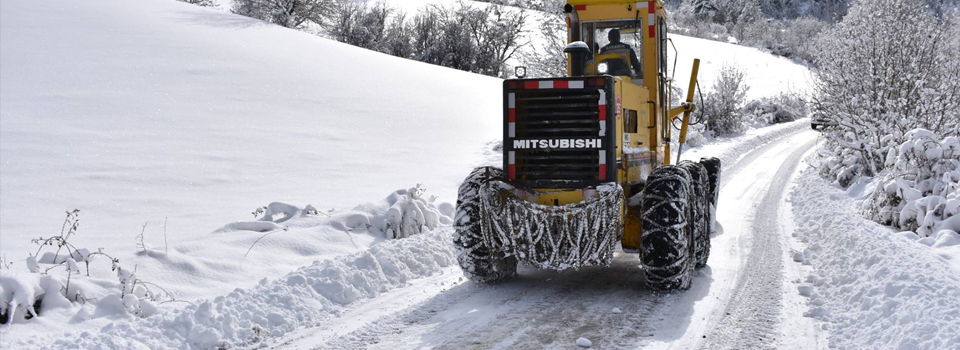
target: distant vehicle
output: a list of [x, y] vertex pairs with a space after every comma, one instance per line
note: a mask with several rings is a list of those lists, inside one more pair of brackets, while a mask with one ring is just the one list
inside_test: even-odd
[[815, 130], [819, 129], [823, 129], [829, 126], [837, 126], [838, 124], [836, 121], [824, 114], [819, 112], [815, 112], [811, 118], [811, 128]]

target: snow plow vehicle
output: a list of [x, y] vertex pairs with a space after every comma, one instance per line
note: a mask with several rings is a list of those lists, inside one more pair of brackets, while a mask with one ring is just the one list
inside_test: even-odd
[[[565, 7], [568, 27], [567, 77], [504, 80], [503, 87], [503, 167], [482, 167], [474, 169], [459, 188], [455, 226], [454, 242], [459, 250], [458, 261], [467, 276], [478, 282], [495, 283], [515, 275], [520, 261], [541, 268], [561, 270], [593, 265], [610, 266], [618, 245], [628, 253], [639, 253], [645, 280], [650, 287], [663, 290], [689, 289], [694, 269], [705, 266], [710, 250], [710, 233], [719, 189], [720, 161], [715, 158], [678, 162], [691, 114], [699, 60], [694, 60], [685, 103], [669, 108], [671, 81], [668, 72], [665, 14], [662, 1], [569, 0]], [[677, 162], [671, 164], [671, 123], [680, 122]]]

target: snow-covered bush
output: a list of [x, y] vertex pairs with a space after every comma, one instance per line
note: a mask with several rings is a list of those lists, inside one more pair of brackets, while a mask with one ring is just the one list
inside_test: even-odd
[[[40, 237], [31, 241], [41, 246], [35, 254], [31, 253], [25, 262], [29, 273], [6, 273], [0, 276], [0, 323], [14, 322], [39, 316], [43, 310], [67, 307], [71, 307], [75, 304], [84, 304], [93, 299], [99, 313], [116, 313], [100, 309], [113, 309], [143, 317], [149, 317], [158, 311], [156, 303], [175, 301], [174, 297], [156, 285], [139, 279], [134, 272], [123, 268], [119, 264], [119, 260], [107, 254], [101, 248], [94, 252], [75, 246], [68, 240], [77, 234], [79, 223], [79, 210], [66, 211], [66, 217], [59, 235], [46, 238]], [[97, 259], [108, 259], [112, 271], [117, 273], [117, 282], [90, 277], [90, 263]], [[103, 291], [103, 286], [117, 286], [120, 293]], [[95, 297], [91, 295], [94, 289], [100, 293]], [[81, 270], [80, 263], [84, 264], [86, 270]]]
[[667, 1], [671, 22], [671, 32], [690, 36], [726, 42], [735, 41], [742, 45], [763, 49], [777, 55], [811, 61], [816, 48], [812, 45], [816, 38], [837, 19], [836, 14], [846, 12], [846, 3], [817, 4], [817, 6], [797, 6], [797, 3], [785, 4], [780, 1], [730, 0], [696, 0], [694, 1]]
[[733, 66], [726, 65], [721, 68], [719, 76], [712, 86], [712, 91], [705, 94], [703, 110], [706, 120], [706, 129], [717, 135], [728, 135], [737, 133], [743, 130], [744, 124], [743, 116], [740, 109], [745, 100], [746, 94], [750, 87], [744, 81], [746, 73], [742, 70]]
[[685, 3], [670, 11], [671, 19], [671, 25], [670, 30], [672, 33], [725, 42], [728, 41], [729, 35], [726, 27], [718, 20], [723, 16], [709, 8], [710, 4], [706, 7], [699, 7], [695, 4]]
[[806, 116], [809, 112], [806, 102], [798, 97], [786, 94], [781, 94], [773, 97], [766, 97], [748, 102], [741, 111], [747, 122], [757, 125], [775, 124], [793, 121]]
[[923, 129], [916, 129], [907, 133], [907, 140], [895, 148], [891, 148], [885, 159], [885, 166], [889, 169], [879, 182], [876, 189], [864, 204], [864, 211], [868, 217], [883, 224], [903, 230], [915, 231], [920, 237], [928, 237], [942, 230], [960, 231], [960, 138], [952, 136], [942, 138], [930, 131]]
[[960, 82], [956, 72], [960, 71], [960, 41], [956, 22], [937, 16], [916, 0], [876, 0], [857, 2], [850, 12], [837, 27], [824, 36], [817, 54], [817, 79], [815, 87], [815, 100], [818, 110], [831, 116], [840, 125], [824, 132], [826, 147], [821, 150], [821, 173], [845, 186], [861, 175], [874, 176], [884, 169], [887, 155], [906, 141], [908, 131], [921, 127], [944, 137], [957, 135], [960, 122]]
[[384, 234], [388, 239], [409, 237], [423, 232], [425, 227], [429, 229], [436, 229], [441, 223], [441, 218], [450, 220], [441, 213], [437, 206], [432, 203], [433, 199], [424, 198], [425, 189], [418, 185], [417, 187], [396, 191], [386, 199], [390, 206], [384, 215], [375, 220], [375, 224]]
[[818, 49], [816, 45], [817, 40], [823, 32], [830, 28], [830, 24], [822, 20], [812, 17], [802, 17], [788, 23], [782, 38], [782, 47], [784, 51], [779, 53], [782, 56], [794, 58], [809, 62], [814, 61]]

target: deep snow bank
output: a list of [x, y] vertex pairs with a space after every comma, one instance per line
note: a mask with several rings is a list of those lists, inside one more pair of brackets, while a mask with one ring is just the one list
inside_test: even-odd
[[862, 217], [857, 209], [857, 203], [844, 192], [821, 179], [813, 169], [808, 169], [799, 178], [790, 198], [796, 223], [796, 237], [807, 245], [807, 249], [795, 258], [813, 266], [814, 272], [800, 286], [800, 292], [810, 296], [811, 316], [828, 323], [831, 346], [839, 348], [910, 349], [960, 349], [960, 333], [956, 328], [960, 322], [960, 274], [943, 260], [960, 260], [959, 250], [949, 250], [951, 245], [960, 244], [960, 240], [947, 237], [933, 247], [914, 243], [917, 237], [911, 233], [902, 235]]
[[[276, 337], [302, 327], [316, 326], [351, 303], [364, 298], [373, 298], [387, 291], [404, 286], [411, 280], [441, 273], [443, 269], [456, 263], [449, 229], [444, 229], [404, 239], [385, 241], [375, 245], [366, 251], [314, 263], [274, 280], [263, 279], [256, 286], [249, 288], [238, 288], [224, 296], [199, 301], [176, 311], [160, 313], [142, 320], [138, 318], [124, 318], [108, 323], [96, 332], [89, 331], [39, 335], [30, 339], [18, 339], [16, 343], [4, 342], [4, 346], [32, 348], [174, 349], [209, 349], [221, 346], [254, 346], [267, 337]], [[81, 315], [94, 315], [102, 311], [97, 308], [110, 306], [91, 303], [83, 307], [90, 310], [81, 311]]]

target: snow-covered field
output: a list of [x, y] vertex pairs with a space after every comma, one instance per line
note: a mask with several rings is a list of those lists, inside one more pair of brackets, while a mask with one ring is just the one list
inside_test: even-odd
[[[958, 345], [945, 325], [956, 318], [956, 289], [923, 289], [936, 283], [956, 283], [960, 264], [954, 237], [945, 237], [924, 246], [895, 235], [891, 244], [913, 244], [899, 257], [920, 262], [909, 274], [928, 279], [912, 284], [890, 271], [888, 287], [866, 286], [867, 275], [849, 275], [837, 249], [874, 248], [856, 236], [834, 241], [828, 224], [855, 225], [840, 218], [857, 215], [844, 206], [849, 197], [818, 198], [813, 190], [830, 192], [805, 174], [791, 199], [798, 223], [795, 243], [808, 266], [783, 262], [787, 272], [818, 274], [802, 285], [812, 304], [811, 318], [802, 318], [806, 304], [779, 313], [779, 324], [804, 328], [797, 332], [730, 321], [722, 312], [744, 313], [749, 295], [798, 295], [794, 281], [781, 281], [778, 275], [761, 273], [776, 289], [747, 290], [741, 269], [755, 251], [789, 254], [773, 242], [758, 240], [757, 227], [777, 231], [770, 223], [741, 223], [770, 213], [756, 209], [759, 200], [778, 200], [790, 174], [783, 170], [814, 138], [806, 120], [748, 131], [739, 137], [713, 139], [684, 151], [684, 157], [719, 156], [741, 180], [730, 183], [724, 233], [716, 237], [717, 255], [687, 294], [657, 295], [637, 286], [636, 257], [620, 255], [606, 278], [589, 269], [556, 274], [528, 271], [529, 276], [501, 289], [481, 287], [464, 280], [455, 260], [449, 224], [458, 183], [476, 165], [501, 162], [493, 147], [501, 134], [500, 80], [396, 58], [226, 13], [169, 0], [98, 0], [89, 2], [6, 0], [0, 6], [0, 256], [10, 267], [0, 267], [0, 291], [42, 291], [63, 288], [68, 264], [41, 278], [28, 272], [28, 256], [50, 253], [57, 247], [40, 247], [29, 240], [60, 235], [65, 210], [80, 209], [80, 223], [70, 245], [118, 257], [123, 277], [151, 283], [121, 285], [107, 258], [92, 260], [89, 277], [72, 273], [69, 292], [83, 294], [84, 304], [52, 299], [41, 308], [41, 317], [0, 326], [0, 348], [212, 348], [222, 345], [295, 347], [371, 347], [378, 341], [410, 348], [415, 334], [424, 335], [423, 343], [532, 346], [530, 335], [555, 334], [558, 347], [574, 346], [578, 337], [589, 335], [596, 347], [617, 343], [603, 338], [618, 321], [640, 326], [624, 337], [659, 348], [723, 345], [788, 347], [789, 340], [735, 343], [727, 339], [742, 334], [790, 334], [808, 340], [826, 337], [845, 348], [867, 343], [918, 348]], [[674, 35], [679, 55], [676, 81], [686, 82], [691, 58], [702, 57], [701, 85], [708, 87], [720, 66], [735, 64], [746, 70], [751, 98], [806, 91], [811, 78], [805, 67], [752, 49]], [[865, 250], [863, 257], [846, 257], [851, 262], [893, 271], [884, 254]], [[513, 307], [532, 312], [514, 314], [491, 335], [475, 337], [470, 330], [484, 330]], [[540, 303], [573, 303], [574, 308], [534, 317]], [[907, 322], [926, 338], [887, 332], [899, 322]], [[120, 297], [117, 293], [143, 295], [147, 288], [166, 304]], [[584, 293], [599, 293], [606, 287], [621, 291], [592, 305]], [[426, 233], [399, 240], [386, 239], [417, 228], [421, 222]], [[639, 293], [639, 303], [621, 305], [615, 295]], [[547, 323], [541, 328], [514, 329], [534, 319]], [[815, 215], [827, 210], [838, 217], [825, 224]], [[416, 325], [407, 336], [390, 335], [406, 325]], [[954, 269], [922, 275], [935, 265]], [[912, 285], [924, 301], [908, 299]], [[19, 292], [12, 301], [22, 304], [30, 296]], [[854, 306], [848, 294], [862, 289]], [[595, 281], [598, 287], [569, 291]], [[712, 320], [727, 325], [713, 330]]]

